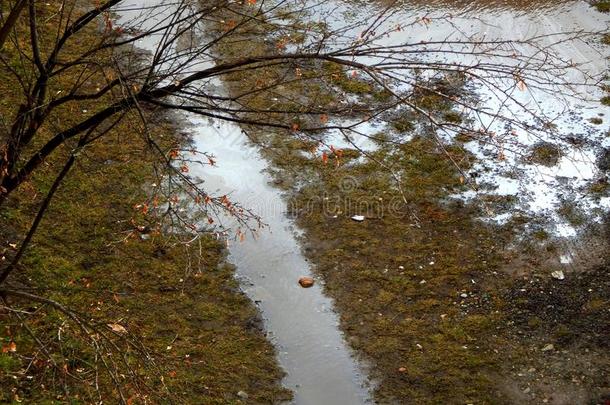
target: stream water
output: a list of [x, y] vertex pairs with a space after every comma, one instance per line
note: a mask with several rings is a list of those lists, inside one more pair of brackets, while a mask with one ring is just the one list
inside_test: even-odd
[[[185, 128], [193, 133], [195, 147], [217, 156], [217, 166], [203, 170], [194, 165], [192, 173], [205, 179], [208, 190], [229, 195], [231, 199], [251, 209], [263, 218], [268, 227], [262, 230], [257, 238], [248, 237], [242, 242], [231, 242], [229, 261], [236, 265], [238, 278], [244, 290], [259, 307], [263, 315], [268, 336], [278, 350], [280, 362], [287, 374], [283, 383], [295, 393], [294, 404], [334, 405], [367, 403], [369, 396], [363, 369], [354, 359], [338, 327], [338, 319], [331, 300], [323, 294], [320, 283], [309, 289], [300, 288], [297, 281], [300, 276], [310, 275], [310, 266], [302, 254], [295, 235], [298, 231], [285, 214], [286, 206], [280, 191], [269, 184], [270, 177], [265, 170], [268, 164], [250, 144], [237, 126], [226, 122], [213, 122], [193, 115], [185, 114]], [[584, 2], [520, 2], [500, 1], [459, 2], [435, 1], [423, 5], [412, 2], [401, 3], [402, 11], [406, 15], [451, 11], [460, 14], [460, 18], [476, 15], [476, 19], [462, 28], [470, 34], [480, 33], [498, 38], [514, 37], [579, 28], [590, 30], [607, 27], [607, 19], [594, 11]], [[453, 28], [440, 23], [436, 26], [433, 18], [433, 23], [408, 31], [413, 40], [447, 38]], [[565, 53], [577, 59], [592, 60], [592, 68], [598, 70], [607, 69], [605, 57], [593, 49], [566, 47]], [[162, 0], [129, 0], [117, 10], [121, 21], [135, 18], [138, 6], [153, 6], [163, 4]], [[172, 5], [168, 4], [159, 12], [141, 22], [143, 28], [153, 27], [172, 16]], [[154, 53], [161, 36], [151, 36], [137, 42], [137, 46]], [[586, 118], [608, 110], [581, 103], [579, 107]], [[336, 0], [337, 10], [357, 15], [369, 9], [355, 10], [351, 7]], [[568, 125], [571, 131], [581, 130], [572, 120], [563, 122], [558, 118], [560, 124]], [[517, 187], [513, 193], [523, 193], [528, 191]], [[344, 18], [337, 14], [336, 21]], [[608, 129], [605, 121], [602, 128]]]
[[203, 121], [195, 119], [193, 123], [197, 135], [195, 139], [197, 146], [212, 151], [221, 158], [216, 169], [206, 175], [207, 183], [225, 192], [231, 192], [231, 198], [253, 209], [263, 217], [268, 227], [262, 230], [256, 239], [249, 237], [242, 242], [231, 242], [229, 261], [237, 266], [237, 274], [243, 289], [259, 306], [263, 314], [268, 335], [279, 351], [279, 361], [287, 373], [284, 384], [295, 392], [295, 404], [357, 404], [366, 402], [367, 393], [363, 386], [365, 379], [350, 353], [338, 328], [337, 315], [333, 312], [331, 300], [324, 295], [318, 283], [309, 289], [302, 289], [297, 282], [300, 276], [310, 275], [309, 265], [302, 255], [295, 237], [295, 229], [284, 213], [286, 204], [278, 190], [269, 185], [269, 177], [265, 172], [267, 164], [247, 142], [240, 130], [233, 125], [220, 123], [212, 128]]
[[[229, 261], [236, 266], [236, 272], [242, 288], [261, 311], [268, 336], [277, 349], [280, 363], [286, 373], [283, 384], [294, 392], [294, 403], [302, 405], [340, 404], [353, 405], [368, 403], [366, 379], [346, 344], [338, 326], [338, 318], [331, 300], [325, 296], [319, 283], [308, 289], [300, 288], [297, 280], [302, 276], [311, 276], [309, 264], [303, 256], [296, 238], [296, 230], [285, 214], [286, 206], [280, 191], [269, 184], [270, 176], [266, 173], [267, 163], [247, 141], [238, 125], [226, 122], [215, 122], [190, 114], [184, 114], [186, 130], [192, 133], [195, 148], [217, 156], [216, 167], [203, 171], [199, 165], [191, 166], [191, 173], [204, 179], [206, 190], [218, 195], [225, 194], [262, 217], [266, 225], [255, 238], [249, 236], [241, 242], [229, 242]], [[143, 6], [151, 8], [163, 4], [163, 0], [141, 0], [127, 2], [121, 5], [119, 22], [135, 19]], [[172, 13], [172, 4], [161, 8], [141, 22], [141, 29], [150, 29], [169, 19]], [[145, 37], [135, 45], [154, 54], [162, 36]]]

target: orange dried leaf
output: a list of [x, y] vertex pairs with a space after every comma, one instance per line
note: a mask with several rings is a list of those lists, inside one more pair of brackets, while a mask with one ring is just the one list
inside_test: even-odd
[[328, 156], [326, 152], [323, 152], [322, 155], [322, 162], [325, 164], [329, 163], [328, 162]]
[[225, 29], [227, 31], [229, 31], [233, 29], [237, 26], [237, 22], [234, 20], [230, 20], [226, 22]]
[[16, 352], [17, 351], [17, 347], [15, 342], [11, 341], [6, 345], [2, 346], [2, 353]]
[[327, 114], [322, 114], [320, 117], [320, 122], [324, 124], [326, 124], [328, 122], [328, 118], [329, 119]]

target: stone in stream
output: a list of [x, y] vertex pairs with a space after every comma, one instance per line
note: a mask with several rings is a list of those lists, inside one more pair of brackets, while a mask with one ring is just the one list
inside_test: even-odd
[[302, 288], [309, 288], [313, 286], [314, 284], [314, 279], [310, 277], [305, 276], [300, 278], [299, 278], [298, 282]]

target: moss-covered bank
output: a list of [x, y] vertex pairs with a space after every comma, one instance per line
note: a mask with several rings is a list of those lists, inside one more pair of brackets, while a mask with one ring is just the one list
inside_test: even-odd
[[[66, 315], [50, 306], [9, 297], [9, 303], [24, 312], [13, 312], [4, 307], [0, 308], [0, 403], [120, 403], [119, 387], [129, 404], [149, 403], [222, 404], [251, 402], [256, 403], [274, 403], [291, 396], [279, 384], [282, 374], [276, 362], [274, 349], [265, 338], [257, 310], [241, 292], [233, 276], [233, 268], [225, 262], [224, 243], [206, 235], [190, 245], [178, 244], [173, 237], [137, 231], [147, 221], [134, 207], [147, 199], [146, 190], [157, 180], [152, 170], [156, 157], [149, 153], [144, 137], [140, 136], [139, 118], [135, 115], [127, 118], [108, 135], [84, 150], [57, 193], [19, 268], [9, 280], [10, 285], [57, 301], [81, 314], [99, 332], [85, 333]], [[9, 258], [30, 224], [37, 207], [69, 153], [65, 147], [14, 194], [0, 212], [0, 256]], [[19, 86], [8, 70], [0, 69], [0, 116], [10, 121], [19, 102]], [[42, 140], [54, 134], [53, 122], [68, 123], [80, 115], [101, 108], [101, 101], [71, 105], [58, 111], [49, 124], [40, 130]], [[152, 130], [164, 135], [166, 149], [188, 141], [162, 113], [147, 110]], [[40, 3], [39, 18], [51, 21], [60, 1]], [[94, 30], [79, 35], [79, 43], [70, 43], [66, 52], [76, 52], [88, 43], [93, 43]], [[1, 51], [6, 58], [18, 58], [13, 49], [9, 46]], [[39, 35], [54, 34], [53, 23], [48, 23]], [[110, 335], [109, 342], [98, 339], [101, 334]], [[57, 89], [68, 83], [54, 83]], [[90, 85], [95, 86], [96, 78], [91, 78]]]

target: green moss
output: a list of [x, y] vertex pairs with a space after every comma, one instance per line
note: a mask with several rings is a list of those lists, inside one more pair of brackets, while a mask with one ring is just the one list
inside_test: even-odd
[[603, 120], [601, 118], [597, 117], [594, 117], [589, 119], [589, 122], [593, 123], [591, 124], [599, 125], [603, 123]]
[[[14, 356], [8, 353], [0, 353], [0, 371], [5, 375], [18, 372], [21, 362]], [[3, 346], [5, 345], [8, 347], [9, 342], [3, 342]]]
[[589, 191], [594, 194], [603, 194], [610, 190], [610, 184], [606, 181], [599, 181], [589, 186]]
[[462, 118], [461, 114], [458, 113], [453, 111], [449, 111], [451, 112], [448, 112], [443, 115], [443, 119], [447, 122], [453, 123], [456, 124], [461, 124], [462, 122]]
[[347, 160], [351, 160], [359, 158], [361, 156], [361, 152], [355, 149], [343, 149], [342, 152], [342, 159]]
[[553, 166], [557, 164], [562, 155], [561, 149], [557, 145], [550, 143], [542, 142], [533, 146], [531, 150], [530, 154], [527, 158], [529, 162], [536, 164], [547, 166]]
[[414, 124], [413, 124], [412, 120], [403, 117], [392, 121], [391, 124], [394, 129], [399, 132], [404, 133], [410, 132], [414, 130], [415, 128]]
[[598, 1], [594, 1], [593, 4], [594, 6], [599, 12], [606, 13], [610, 12], [610, 1], [606, 0], [600, 0]]
[[570, 201], [563, 201], [557, 211], [557, 213], [571, 224], [575, 226], [580, 226], [586, 222], [586, 217], [584, 213], [580, 210], [576, 204]]
[[559, 324], [555, 329], [553, 333], [555, 339], [560, 342], [567, 340], [569, 340], [572, 336], [572, 330], [567, 326], [563, 324]]
[[603, 311], [608, 302], [602, 299], [598, 298], [595, 298], [590, 300], [587, 304], [587, 309], [592, 312]]
[[460, 133], [456, 135], [455, 139], [457, 142], [466, 143], [472, 141], [477, 138], [475, 138], [472, 134], [461, 132]]
[[537, 328], [541, 326], [543, 322], [539, 317], [535, 316], [533, 316], [528, 319], [527, 323], [530, 328]]
[[424, 94], [414, 99], [415, 105], [423, 109], [430, 111], [441, 111], [448, 110], [449, 106], [447, 100], [443, 97], [439, 95], [432, 93], [427, 93], [429, 94]]
[[600, 101], [603, 105], [610, 106], [610, 96], [603, 96]]
[[378, 91], [374, 91], [372, 95], [374, 100], [380, 102], [385, 102], [389, 101], [392, 97], [392, 93], [386, 90], [387, 89], [383, 89]]
[[329, 62], [324, 64], [324, 70], [326, 71], [331, 83], [336, 85], [343, 90], [348, 93], [356, 95], [374, 95], [375, 99], [380, 100], [386, 100], [391, 96], [388, 92], [384, 90], [375, 91], [375, 87], [370, 83], [359, 77], [355, 71], [348, 73], [345, 68], [338, 64]]
[[538, 229], [533, 232], [532, 235], [536, 240], [543, 241], [548, 239], [549, 237], [549, 236], [548, 232], [542, 229]]

